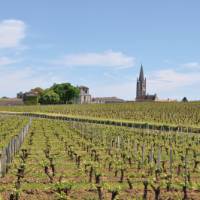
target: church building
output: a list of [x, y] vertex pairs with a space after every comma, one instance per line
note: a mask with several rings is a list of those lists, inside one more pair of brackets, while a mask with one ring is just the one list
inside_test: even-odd
[[139, 77], [137, 80], [136, 91], [136, 101], [156, 101], [158, 99], [156, 94], [152, 95], [146, 94], [146, 78], [144, 77], [143, 66], [141, 65]]

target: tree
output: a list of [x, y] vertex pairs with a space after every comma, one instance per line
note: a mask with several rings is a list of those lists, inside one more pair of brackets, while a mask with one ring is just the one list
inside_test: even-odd
[[38, 103], [38, 96], [36, 95], [30, 95], [27, 93], [26, 92], [23, 96], [23, 101], [25, 105], [37, 105]]
[[54, 84], [50, 89], [52, 90], [59, 95], [60, 99], [60, 103], [66, 104], [67, 103], [68, 103], [78, 97], [80, 92], [78, 88], [73, 86], [69, 83], [62, 83], [60, 84]]
[[60, 98], [58, 94], [52, 90], [51, 89], [47, 89], [47, 91], [46, 89], [40, 97], [39, 102], [42, 104], [59, 104], [60, 102]]
[[188, 100], [185, 96], [182, 100], [182, 102], [188, 102]]
[[39, 96], [41, 96], [44, 92], [44, 90], [42, 88], [38, 87], [34, 88], [29, 91], [36, 94]]

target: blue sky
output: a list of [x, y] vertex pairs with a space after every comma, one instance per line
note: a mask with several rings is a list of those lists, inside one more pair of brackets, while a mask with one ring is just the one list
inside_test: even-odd
[[32, 1], [22, 0], [15, 1], [7, 0], [0, 0], [1, 11], [0, 16], [0, 96], [15, 96], [18, 91], [25, 91], [37, 86], [47, 88], [55, 82], [70, 82], [75, 85], [88, 85], [93, 96], [116, 96], [130, 100], [135, 98], [136, 79], [142, 62], [146, 76], [148, 93], [157, 93], [160, 98], [181, 99], [184, 95], [191, 99], [200, 99], [199, 89], [200, 81], [200, 28], [199, 24], [200, 14], [200, 1], [196, 0], [185, 1], [181, 0], [170, 0], [166, 1], [156, 0], [147, 1], [143, 0], [58, 0], [36, 0]]

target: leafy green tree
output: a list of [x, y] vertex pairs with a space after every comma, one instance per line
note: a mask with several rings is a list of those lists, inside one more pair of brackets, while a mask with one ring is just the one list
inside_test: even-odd
[[42, 88], [38, 87], [32, 89], [29, 91], [37, 94], [39, 95], [37, 96], [41, 96], [44, 92], [44, 90]]
[[68, 103], [78, 97], [80, 92], [78, 88], [73, 86], [69, 83], [62, 83], [60, 84], [54, 84], [50, 89], [52, 90], [59, 95], [60, 99], [60, 103], [66, 104], [67, 103]]
[[45, 90], [43, 94], [41, 96], [39, 100], [40, 103], [43, 104], [59, 104], [60, 102], [60, 98], [58, 94], [52, 90], [50, 89], [46, 89], [48, 90]]
[[26, 95], [23, 97], [23, 101], [25, 105], [37, 105], [38, 103], [38, 96], [26, 96]]

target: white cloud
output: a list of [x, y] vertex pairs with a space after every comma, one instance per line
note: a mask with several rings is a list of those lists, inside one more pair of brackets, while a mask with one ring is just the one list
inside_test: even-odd
[[26, 34], [25, 35], [26, 26], [24, 22], [20, 20], [16, 20], [12, 19], [10, 20], [6, 20], [0, 21], [0, 48], [9, 48], [18, 47], [23, 39], [24, 39]]
[[[162, 70], [152, 72], [147, 74], [147, 94], [157, 94], [160, 99], [168, 99], [166, 98], [174, 99], [181, 99], [185, 96], [189, 97], [193, 97], [194, 99], [198, 99], [198, 89], [199, 91], [198, 85], [200, 85], [200, 73], [189, 72], [191, 73], [183, 72], [179, 72], [173, 69], [168, 69]], [[134, 79], [131, 80], [127, 78], [119, 80], [120, 83], [97, 86], [93, 86], [91, 92], [95, 96], [116, 96], [125, 99], [130, 100], [134, 100], [136, 95], [136, 80]]]
[[12, 59], [8, 57], [0, 57], [0, 66], [3, 66], [12, 64], [17, 62], [17, 60]]
[[171, 98], [173, 95], [173, 98], [180, 97], [184, 95], [187, 95], [188, 91], [188, 88], [192, 88], [194, 90], [198, 90], [198, 87], [194, 86], [200, 84], [200, 73], [190, 72], [191, 73], [183, 72], [178, 72], [172, 69], [165, 69], [167, 70], [162, 70], [151, 73], [150, 78], [151, 79], [147, 79], [147, 91], [150, 93], [156, 93], [159, 95], [158, 96]]
[[39, 86], [40, 87], [46, 88], [50, 86], [55, 82], [61, 82], [64, 80], [60, 80], [59, 77], [56, 77], [55, 74], [47, 73], [41, 73], [36, 70], [33, 69], [33, 67], [28, 67], [20, 69], [14, 71], [10, 69], [1, 69], [0, 72], [1, 79], [0, 80], [0, 96], [8, 96], [12, 97], [16, 96], [16, 93], [20, 91], [29, 91], [31, 88]]
[[[167, 69], [165, 70], [161, 70], [152, 72], [147, 75], [147, 94], [157, 94], [160, 99], [168, 99], [166, 98], [175, 99], [182, 99], [184, 96], [191, 97], [194, 99], [198, 99], [198, 93], [200, 82], [200, 73], [189, 72], [191, 73], [183, 72], [179, 72], [173, 69]], [[90, 89], [93, 96], [116, 96], [125, 99], [130, 100], [134, 100], [136, 95], [136, 80], [128, 80], [124, 81], [121, 79], [120, 83], [104, 85], [98, 86], [94, 86]]]
[[186, 63], [182, 65], [183, 68], [194, 69], [200, 69], [200, 63], [196, 62], [188, 62], [190, 63]]
[[134, 66], [135, 62], [135, 58], [130, 56], [128, 56], [121, 52], [115, 52], [111, 50], [107, 51], [105, 51], [101, 53], [87, 53], [73, 54], [69, 54], [59, 60], [53, 62], [53, 63], [70, 67], [83, 66], [90, 66], [107, 67], [126, 68], [128, 68]]
[[178, 72], [172, 69], [168, 69], [166, 70], [162, 70], [155, 72], [151, 79], [150, 78], [151, 83], [158, 85], [156, 86], [158, 87], [162, 87], [163, 89], [163, 85], [166, 89], [170, 89], [179, 87], [188, 86], [198, 82], [200, 82], [200, 74], [198, 73], [188, 73]]

